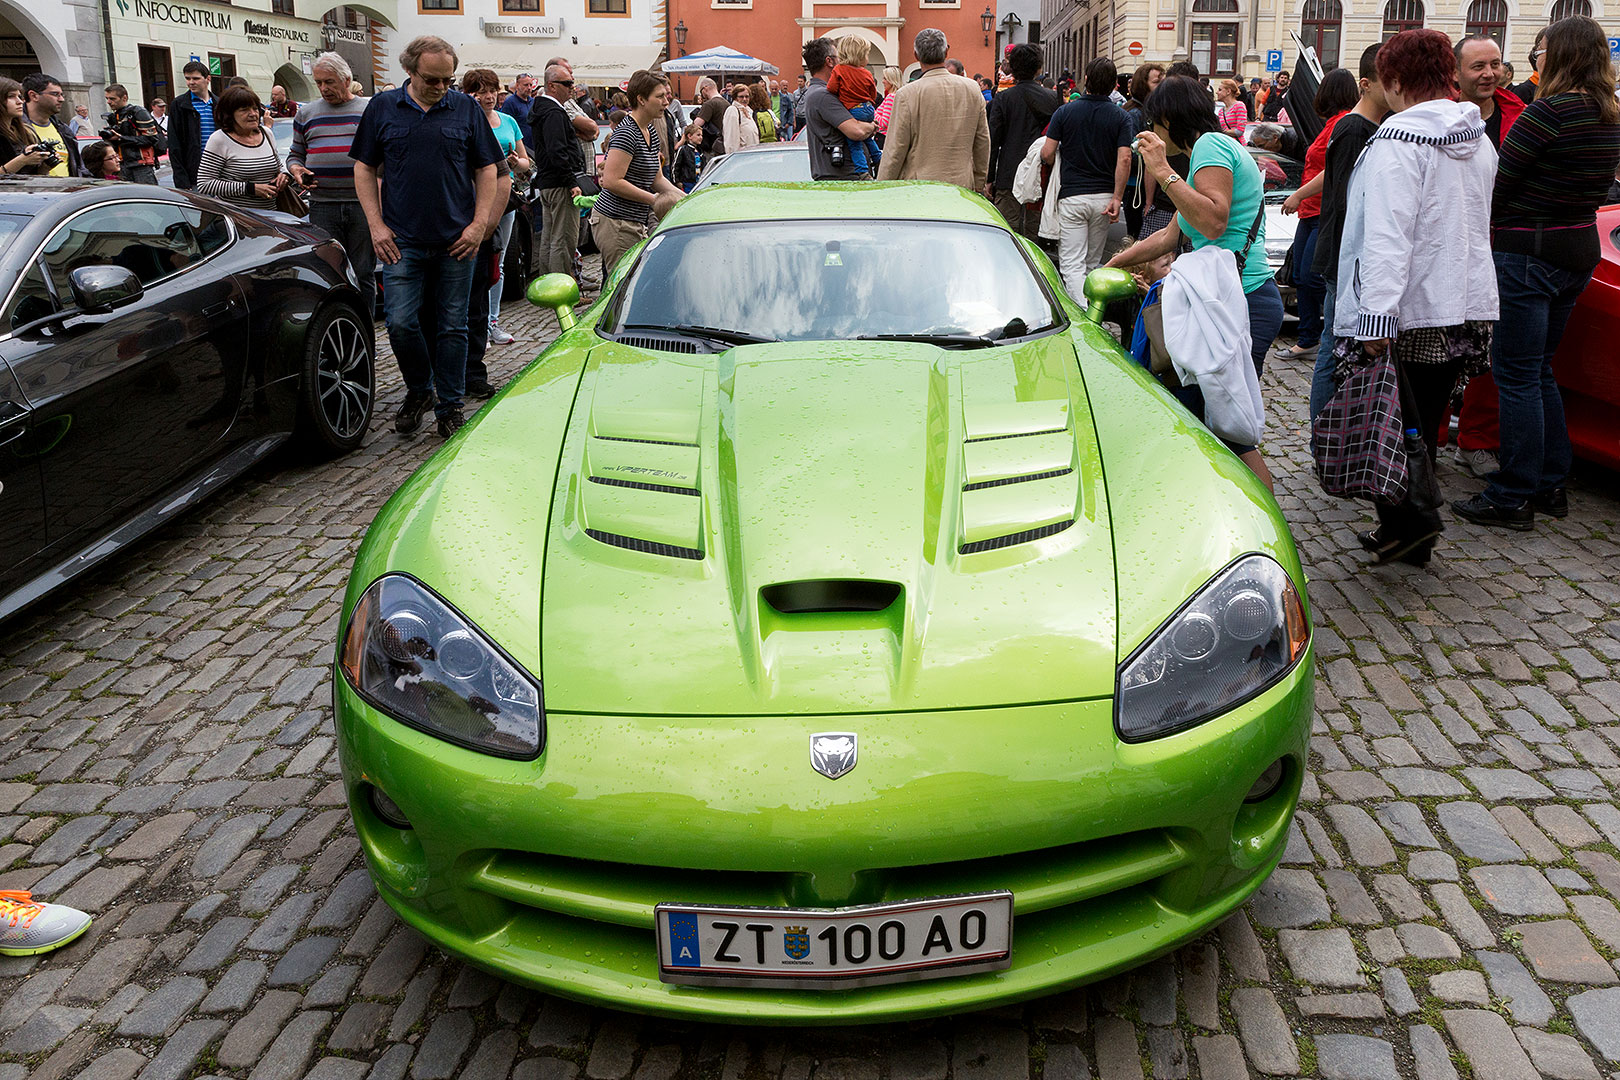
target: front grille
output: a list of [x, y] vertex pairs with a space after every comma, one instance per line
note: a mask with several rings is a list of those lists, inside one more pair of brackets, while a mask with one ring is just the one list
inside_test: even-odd
[[660, 543], [623, 535], [587, 529], [586, 534], [591, 538], [605, 544], [625, 549], [658, 556], [695, 560], [702, 560], [703, 554], [702, 550]]
[[592, 476], [588, 478], [590, 482], [604, 485], [671, 494], [689, 496], [699, 496], [700, 492], [694, 489], [684, 488], [633, 481], [607, 477]]
[[[811, 895], [812, 874], [786, 871], [713, 871], [624, 864], [499, 850], [471, 875], [471, 887], [522, 906], [599, 922], [651, 930], [658, 902], [770, 907], [828, 907]], [[868, 904], [1005, 889], [1014, 893], [1015, 915], [1024, 916], [1146, 886], [1192, 861], [1193, 852], [1164, 831], [1149, 830], [1057, 847], [966, 861], [857, 871], [855, 894], [839, 904]]]
[[964, 555], [985, 552], [1029, 542], [1053, 535], [1066, 529], [1074, 524], [1074, 520], [1070, 519], [1034, 529], [985, 540], [962, 544], [959, 548], [959, 553]]
[[963, 491], [968, 492], [1015, 484], [1054, 478], [1067, 475], [1073, 472], [1070, 467], [1032, 474], [1008, 477], [994, 480], [971, 483], [964, 486]]

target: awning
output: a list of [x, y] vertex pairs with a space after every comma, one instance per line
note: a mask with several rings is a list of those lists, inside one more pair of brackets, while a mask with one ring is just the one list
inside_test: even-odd
[[459, 44], [457, 49], [461, 71], [477, 68], [491, 68], [507, 83], [524, 71], [541, 78], [546, 61], [557, 56], [565, 56], [572, 65], [576, 82], [593, 86], [617, 85], [626, 80], [637, 70], [654, 69], [662, 49], [659, 45], [604, 45], [584, 46], [568, 45], [557, 39], [508, 40], [480, 38]]
[[664, 61], [662, 71], [672, 74], [698, 74], [707, 73], [776, 75], [780, 73], [780, 69], [774, 65], [725, 46], [718, 46], [689, 55]]

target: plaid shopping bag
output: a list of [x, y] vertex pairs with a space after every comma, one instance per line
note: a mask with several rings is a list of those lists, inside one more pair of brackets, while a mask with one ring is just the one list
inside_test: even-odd
[[[1319, 482], [1328, 494], [1349, 498], [1367, 498], [1384, 505], [1398, 505], [1405, 497], [1409, 480], [1409, 467], [1403, 427], [1399, 381], [1393, 357], [1388, 352], [1382, 357], [1359, 357], [1334, 397], [1312, 424], [1312, 451]], [[1360, 353], [1358, 343], [1349, 343]]]

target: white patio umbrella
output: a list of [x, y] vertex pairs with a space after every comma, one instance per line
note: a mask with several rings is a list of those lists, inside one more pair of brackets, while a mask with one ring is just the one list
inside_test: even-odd
[[661, 66], [662, 72], [677, 74], [701, 74], [706, 73], [775, 75], [781, 72], [777, 66], [725, 46], [717, 46], [690, 55], [664, 61]]

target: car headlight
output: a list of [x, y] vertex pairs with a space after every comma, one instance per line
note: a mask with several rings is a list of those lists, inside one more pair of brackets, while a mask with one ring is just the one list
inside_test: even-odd
[[541, 752], [544, 714], [541, 684], [468, 621], [418, 581], [394, 573], [380, 578], [365, 591], [351, 614], [339, 662], [352, 688], [371, 704], [401, 722], [439, 738], [470, 749], [507, 758], [532, 759]]
[[1286, 571], [1270, 557], [1254, 553], [1237, 560], [1206, 584], [1147, 640], [1119, 669], [1115, 709], [1117, 734], [1126, 742], [1141, 742], [1185, 730], [1245, 702], [1277, 682], [1298, 662], [1308, 644], [1309, 632], [1301, 599]]

